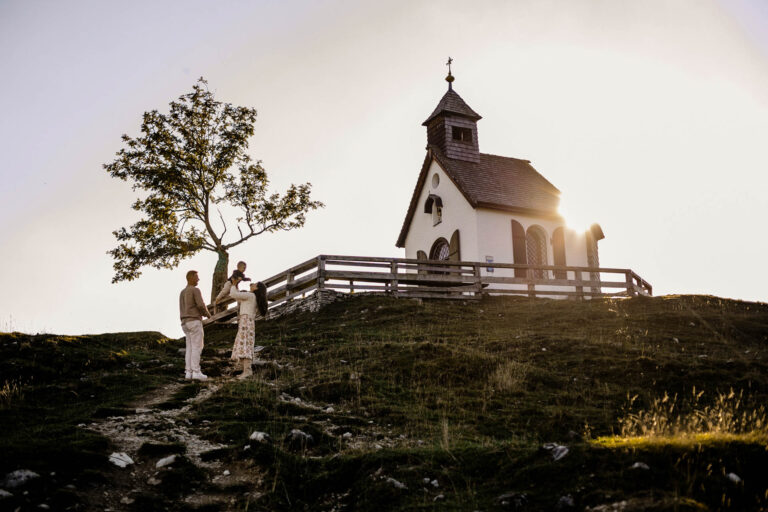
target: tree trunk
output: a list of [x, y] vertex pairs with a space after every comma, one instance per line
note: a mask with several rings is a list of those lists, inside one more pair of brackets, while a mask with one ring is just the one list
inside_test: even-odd
[[218, 251], [218, 260], [213, 273], [211, 296], [211, 304], [213, 304], [216, 297], [223, 287], [228, 277], [228, 264], [229, 256], [226, 251]]

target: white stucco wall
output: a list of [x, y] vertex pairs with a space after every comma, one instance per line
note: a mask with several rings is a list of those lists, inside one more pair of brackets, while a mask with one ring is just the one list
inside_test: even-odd
[[566, 259], [566, 266], [587, 266], [585, 233], [578, 233], [566, 226], [563, 221], [549, 220], [495, 210], [481, 208], [477, 210], [477, 232], [479, 261], [485, 261], [486, 256], [493, 256], [494, 262], [503, 263], [514, 263], [511, 221], [517, 220], [527, 232], [528, 228], [534, 225], [540, 226], [546, 232], [547, 246], [547, 264], [554, 265], [554, 247], [552, 243], [552, 238], [554, 230], [559, 227], [564, 227], [564, 235]]
[[[423, 251], [428, 255], [433, 244], [438, 238], [443, 237], [449, 242], [454, 231], [459, 228], [460, 234], [460, 245], [461, 259], [465, 261], [477, 261], [478, 255], [477, 214], [458, 189], [436, 161], [432, 161], [425, 183], [421, 191], [417, 205], [405, 242], [406, 258], [416, 258], [419, 250]], [[442, 222], [433, 226], [432, 214], [424, 213], [424, 204], [430, 194], [438, 195], [442, 200], [443, 207]], [[433, 174], [438, 174], [439, 182], [437, 187], [432, 186]]]
[[[486, 261], [486, 256], [492, 256], [494, 263], [514, 263], [513, 243], [511, 221], [515, 220], [520, 223], [526, 232], [533, 225], [539, 226], [546, 233], [547, 265], [554, 265], [554, 256], [553, 233], [559, 227], [564, 227], [565, 257], [567, 266], [587, 266], [586, 243], [585, 233], [579, 233], [569, 228], [561, 221], [544, 219], [496, 210], [486, 209], [477, 209], [478, 261]], [[514, 270], [508, 269], [495, 269], [491, 274], [484, 267], [481, 274], [499, 277], [514, 277]], [[494, 285], [501, 288], [525, 289], [523, 285]], [[538, 285], [539, 290], [556, 290], [561, 288]], [[567, 279], [575, 279], [574, 272], [568, 272]], [[553, 274], [550, 270], [548, 277], [553, 278]]]
[[[566, 266], [588, 266], [585, 232], [578, 232], [567, 227], [562, 220], [551, 220], [485, 208], [474, 209], [439, 165], [434, 160], [430, 166], [425, 184], [420, 192], [416, 209], [405, 242], [405, 258], [416, 258], [419, 249], [428, 255], [434, 242], [441, 237], [449, 241], [456, 228], [460, 233], [460, 244], [461, 260], [484, 262], [489, 255], [495, 263], [514, 263], [511, 220], [517, 220], [526, 231], [533, 225], [537, 225], [546, 233], [547, 265], [554, 265], [553, 232], [560, 227], [564, 228]], [[443, 205], [442, 222], [434, 226], [432, 215], [424, 212], [424, 205], [430, 193], [441, 197]], [[482, 274], [498, 277], [514, 277], [514, 269], [496, 269], [490, 274], [484, 266]], [[526, 289], [526, 285], [509, 285], [495, 284], [494, 288]], [[538, 285], [537, 290], [562, 290], [562, 287]], [[433, 187], [433, 177], [437, 173], [439, 181], [438, 187]], [[575, 279], [574, 272], [568, 272], [567, 279]], [[550, 270], [548, 278], [555, 277]]]

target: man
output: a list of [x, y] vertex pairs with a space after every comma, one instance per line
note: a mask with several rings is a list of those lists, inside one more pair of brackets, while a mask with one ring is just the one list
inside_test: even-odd
[[193, 270], [186, 273], [187, 286], [181, 291], [179, 299], [181, 325], [186, 337], [185, 374], [185, 379], [202, 380], [209, 378], [201, 372], [200, 363], [200, 355], [203, 348], [204, 330], [203, 332], [202, 316], [211, 316], [202, 298], [201, 292], [197, 286], [199, 279], [197, 272]]

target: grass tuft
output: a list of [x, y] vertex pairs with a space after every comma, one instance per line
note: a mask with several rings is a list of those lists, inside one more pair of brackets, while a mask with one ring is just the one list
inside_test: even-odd
[[490, 377], [489, 382], [493, 389], [500, 392], [508, 392], [515, 393], [523, 391], [529, 368], [528, 364], [515, 361], [506, 361], [498, 365]]
[[628, 400], [627, 411], [619, 420], [620, 435], [616, 436], [603, 436], [596, 441], [603, 446], [637, 446], [641, 444], [673, 444], [684, 445], [708, 443], [745, 442], [765, 443], [768, 438], [768, 418], [765, 405], [759, 404], [746, 407], [744, 391], [735, 392], [732, 388], [726, 393], [717, 393], [715, 400], [711, 403], [704, 403], [705, 393], [694, 387], [686, 400], [665, 393], [662, 397], [653, 399], [648, 408], [630, 412], [638, 396], [633, 396]]
[[23, 386], [19, 380], [7, 380], [0, 388], [0, 410], [6, 409], [23, 401], [24, 395]]

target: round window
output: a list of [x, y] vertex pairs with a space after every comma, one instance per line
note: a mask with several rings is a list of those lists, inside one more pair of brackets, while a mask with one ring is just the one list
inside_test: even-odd
[[432, 187], [433, 189], [438, 187], [440, 180], [439, 175], [436, 173], [435, 173], [432, 178]]

